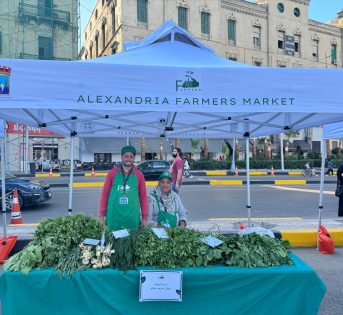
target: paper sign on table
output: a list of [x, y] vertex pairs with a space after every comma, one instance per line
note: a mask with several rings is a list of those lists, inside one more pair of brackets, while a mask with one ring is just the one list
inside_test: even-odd
[[129, 236], [129, 231], [127, 229], [123, 229], [121, 230], [113, 231], [112, 234], [116, 239], [123, 238]]
[[152, 230], [158, 238], [166, 239], [170, 238], [169, 237], [165, 229], [161, 228], [152, 228]]
[[224, 243], [223, 241], [217, 238], [210, 236], [206, 236], [208, 237], [201, 238], [201, 241], [211, 247], [214, 248]]
[[140, 281], [139, 300], [140, 302], [149, 301], [171, 301], [182, 302], [182, 281], [183, 275], [182, 271], [157, 271], [159, 270], [150, 271], [152, 270], [146, 271], [141, 270], [140, 273]]

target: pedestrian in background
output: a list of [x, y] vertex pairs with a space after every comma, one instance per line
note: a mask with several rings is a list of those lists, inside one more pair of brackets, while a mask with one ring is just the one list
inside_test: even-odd
[[174, 159], [172, 166], [170, 168], [170, 172], [172, 175], [172, 190], [177, 193], [179, 193], [179, 190], [182, 184], [183, 171], [183, 167], [182, 152], [180, 148], [174, 148], [172, 151], [172, 155]]
[[[343, 186], [343, 165], [342, 165], [338, 168], [337, 173], [337, 186], [339, 186], [339, 185]], [[338, 212], [338, 216], [341, 217], [343, 216], [343, 195], [342, 193], [339, 197], [338, 195], [339, 201]]]
[[330, 158], [327, 163], [327, 170], [326, 175], [329, 175], [331, 172], [331, 175], [334, 175], [333, 169], [334, 165], [331, 159], [332, 158]]

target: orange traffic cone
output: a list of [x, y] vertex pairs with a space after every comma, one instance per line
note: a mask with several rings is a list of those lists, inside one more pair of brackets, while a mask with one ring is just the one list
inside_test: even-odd
[[53, 176], [52, 169], [53, 168], [50, 168], [49, 177], [52, 177]]
[[273, 166], [272, 165], [271, 172], [271, 176], [275, 176], [275, 174]]
[[92, 174], [90, 175], [95, 176], [94, 167], [93, 165], [92, 168]]
[[319, 251], [324, 254], [334, 254], [335, 251], [334, 244], [333, 240], [328, 232], [324, 226], [320, 225], [318, 233], [317, 246]]
[[19, 201], [17, 189], [15, 187], [13, 194], [13, 198], [11, 214], [11, 219], [10, 224], [22, 224], [22, 219], [21, 214]]
[[238, 169], [238, 167], [236, 166], [234, 175], [237, 176], [239, 176]]

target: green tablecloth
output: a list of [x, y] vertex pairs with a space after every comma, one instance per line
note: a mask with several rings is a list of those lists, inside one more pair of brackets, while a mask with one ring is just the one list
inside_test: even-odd
[[[312, 269], [292, 253], [292, 259], [296, 265], [254, 269], [219, 266], [204, 268], [177, 268], [183, 271], [183, 302], [138, 302], [139, 286], [139, 271], [135, 270], [127, 273], [111, 269], [82, 271], [77, 273], [70, 279], [60, 279], [57, 273], [53, 270], [33, 270], [28, 276], [15, 272], [5, 272], [0, 279], [0, 287], [3, 315], [17, 315], [26, 314], [45, 315], [92, 314], [101, 315], [112, 314], [134, 315], [155, 314], [172, 315], [191, 314], [213, 314], [217, 315], [226, 314], [247, 314], [252, 315], [273, 314], [306, 315], [317, 314], [322, 299], [326, 289], [322, 281]], [[145, 270], [150, 268], [141, 268]]]

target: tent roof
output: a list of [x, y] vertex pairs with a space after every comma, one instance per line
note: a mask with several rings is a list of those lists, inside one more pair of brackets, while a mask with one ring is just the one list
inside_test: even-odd
[[216, 56], [210, 49], [172, 22], [169, 22], [140, 42], [128, 44], [126, 52], [111, 56], [88, 61], [67, 62], [61, 61], [0, 59], [0, 75], [1, 83], [9, 86], [9, 94], [0, 94], [0, 118], [48, 129], [63, 134], [77, 134], [82, 137], [116, 137], [217, 138], [233, 138], [256, 137], [309, 127], [343, 120], [343, 96], [341, 92], [343, 69], [289, 69], [250, 67]]
[[343, 123], [341, 122], [339, 123], [324, 125], [323, 128], [323, 139], [336, 139], [343, 138]]

